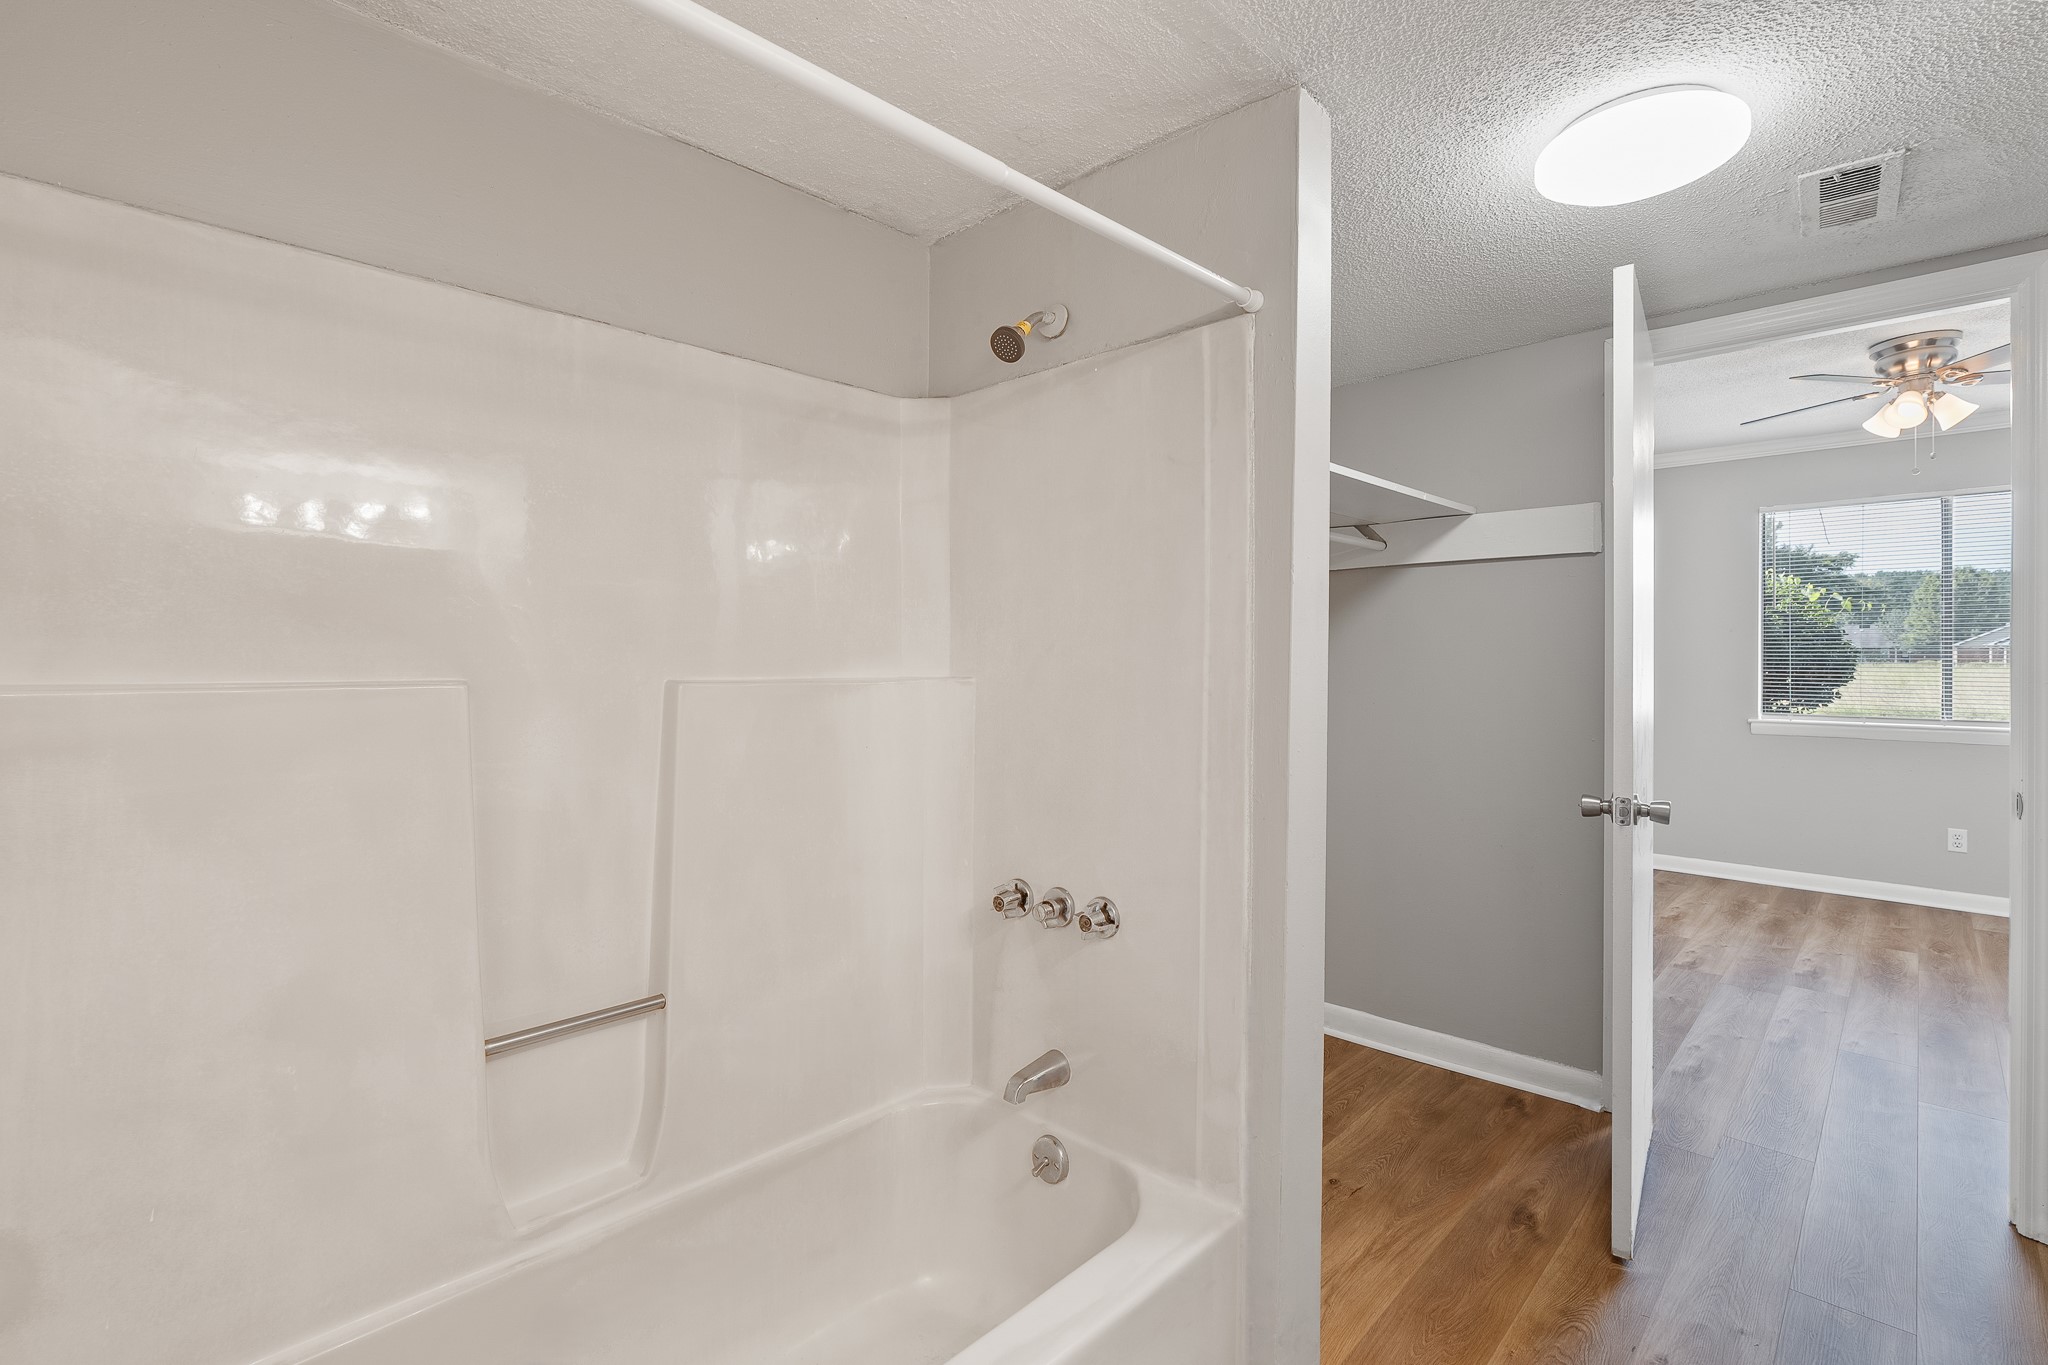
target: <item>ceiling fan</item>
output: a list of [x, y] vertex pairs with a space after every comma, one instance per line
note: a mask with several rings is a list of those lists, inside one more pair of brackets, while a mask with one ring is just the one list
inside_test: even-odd
[[1929, 331], [1892, 338], [1872, 344], [1867, 348], [1875, 373], [1870, 377], [1825, 373], [1794, 375], [1792, 379], [1855, 384], [1866, 392], [1744, 421], [1745, 426], [1823, 407], [1881, 397], [1889, 399], [1861, 425], [1879, 437], [1894, 438], [1932, 418], [1945, 432], [1979, 409], [1952, 390], [1985, 383], [2010, 384], [2010, 371], [1988, 368], [2010, 360], [2010, 343], [1959, 359], [1961, 334], [1953, 331]]

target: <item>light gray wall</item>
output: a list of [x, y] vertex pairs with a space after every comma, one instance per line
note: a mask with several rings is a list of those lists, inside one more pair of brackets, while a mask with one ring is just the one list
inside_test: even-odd
[[925, 392], [927, 251], [922, 243], [716, 157], [553, 98], [321, 0], [70, 0], [0, 5], [0, 171], [899, 396]]
[[[1762, 507], [2001, 486], [2010, 479], [2009, 430], [1942, 436], [1939, 456], [1916, 478], [1903, 445], [1871, 445], [1657, 471], [1657, 784], [1682, 816], [1656, 834], [1659, 853], [2002, 897], [2008, 884], [2008, 748], [2000, 746], [1749, 733], [1756, 695], [1758, 515]], [[1961, 856], [1944, 851], [1949, 827], [1969, 829], [1970, 852]]]
[[[1571, 807], [1603, 781], [1604, 562], [1589, 558], [1339, 571], [1331, 577], [1330, 736], [1327, 991], [1331, 1003], [1589, 1070], [1601, 1067], [1601, 830]], [[2000, 895], [2005, 893], [2004, 747], [1749, 736], [1752, 702], [1754, 516], [1761, 505], [1807, 497], [1717, 493], [1718, 482], [1779, 477], [1787, 490], [1825, 484], [1828, 464], [1865, 470], [1871, 492], [1912, 490], [1864, 449], [1658, 471], [1658, 797], [1676, 802], [1681, 818], [1656, 834], [1659, 852]], [[1344, 387], [1335, 394], [1333, 459], [1488, 510], [1602, 499], [1605, 333], [1590, 332]], [[1729, 814], [1733, 778], [1706, 764], [1739, 741], [1742, 752], [1829, 755], [1843, 786], [1899, 793], [1894, 770], [1918, 775], [1913, 794], [1875, 802], [1856, 819], [1891, 830], [1885, 856], [1860, 871], [1824, 865], [1786, 840]], [[1719, 675], [1688, 656], [1666, 588], [1710, 552], [1705, 526], [1741, 548], [1741, 654], [1721, 653]], [[2003, 435], [1958, 433], [1918, 488], [2004, 483]], [[1971, 854], [1946, 855], [1938, 840], [1951, 824], [1971, 830]], [[1732, 694], [1741, 698], [1739, 724], [1700, 720]]]
[[[1212, 776], [1209, 800], [1245, 800], [1250, 835], [1248, 954], [1205, 987], [1212, 992], [1246, 991], [1250, 1034], [1246, 1055], [1247, 1359], [1266, 1365], [1312, 1365], [1318, 1357], [1321, 1041], [1324, 865], [1327, 461], [1330, 401], [1330, 128], [1326, 113], [1302, 91], [1287, 91], [1191, 130], [1065, 186], [1071, 195], [1267, 296], [1255, 320], [1253, 375], [1252, 665], [1244, 702], [1253, 745], [1249, 785], [1230, 791]], [[1055, 365], [1079, 363], [1130, 343], [1238, 313], [1218, 296], [1032, 206], [1019, 206], [936, 244], [932, 251], [931, 391], [955, 395]], [[991, 328], [1056, 300], [1073, 309], [1069, 333], [1008, 367], [992, 359], [986, 340]], [[1087, 668], [1079, 658], [1048, 666]]]
[[[1593, 1071], [1601, 1066], [1602, 972], [1601, 829], [1577, 815], [1576, 798], [1601, 783], [1604, 590], [1600, 557], [1336, 571], [1330, 577], [1330, 736], [1327, 996], [1331, 1003]], [[1340, 388], [1333, 401], [1335, 460], [1490, 511], [1600, 500], [1603, 480], [1604, 336], [1592, 332]]]

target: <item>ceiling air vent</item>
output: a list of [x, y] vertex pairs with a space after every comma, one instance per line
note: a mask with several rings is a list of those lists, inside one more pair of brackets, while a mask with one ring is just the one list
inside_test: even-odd
[[1807, 234], [1893, 217], [1897, 210], [1904, 151], [1896, 151], [1802, 174], [1798, 177], [1802, 231]]

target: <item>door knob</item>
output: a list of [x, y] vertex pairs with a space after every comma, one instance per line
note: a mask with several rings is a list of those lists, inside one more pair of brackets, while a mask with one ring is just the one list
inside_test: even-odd
[[1618, 824], [1625, 827], [1633, 826], [1644, 821], [1665, 825], [1670, 825], [1672, 807], [1670, 802], [1645, 802], [1633, 796], [1602, 799], [1595, 796], [1581, 796], [1578, 807], [1582, 816], [1595, 818], [1612, 815]]

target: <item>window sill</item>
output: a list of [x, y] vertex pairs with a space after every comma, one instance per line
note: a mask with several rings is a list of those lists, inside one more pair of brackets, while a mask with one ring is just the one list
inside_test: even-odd
[[1839, 720], [1785, 717], [1760, 718], [1750, 720], [1751, 733], [1760, 734], [1994, 745], [2010, 745], [2010, 727], [1993, 724]]

